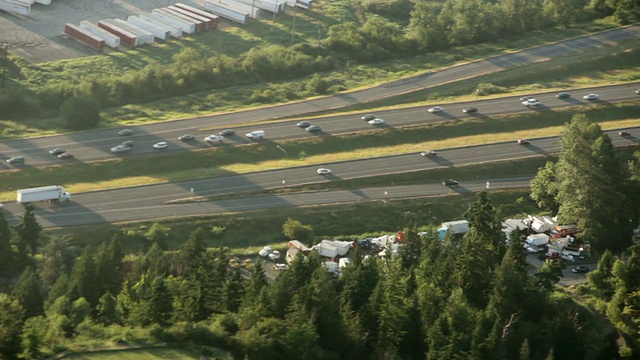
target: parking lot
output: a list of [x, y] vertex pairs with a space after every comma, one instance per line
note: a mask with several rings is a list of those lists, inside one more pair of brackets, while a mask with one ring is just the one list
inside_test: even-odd
[[85, 20], [93, 22], [109, 18], [119, 18], [125, 20], [128, 16], [150, 11], [155, 8], [163, 7], [180, 2], [201, 8], [205, 0], [52, 0], [50, 5], [33, 4], [29, 17], [14, 15], [0, 11], [0, 45], [8, 49], [9, 53], [19, 56], [32, 63], [39, 63], [87, 56], [97, 54], [94, 50], [69, 38], [64, 35], [64, 25], [69, 22], [76, 25]]

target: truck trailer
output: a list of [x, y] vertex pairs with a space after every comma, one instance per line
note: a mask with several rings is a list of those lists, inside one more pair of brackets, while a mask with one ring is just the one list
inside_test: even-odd
[[22, 204], [27, 203], [44, 201], [59, 202], [70, 200], [71, 194], [66, 191], [62, 186], [55, 185], [51, 186], [47, 186], [34, 188], [23, 189], [17, 190], [17, 202]]

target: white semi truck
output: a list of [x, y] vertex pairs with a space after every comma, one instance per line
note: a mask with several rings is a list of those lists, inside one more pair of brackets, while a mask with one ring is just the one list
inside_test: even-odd
[[54, 185], [52, 186], [47, 186], [34, 188], [24, 189], [17, 190], [17, 203], [27, 203], [44, 201], [61, 202], [69, 200], [71, 196], [62, 186]]

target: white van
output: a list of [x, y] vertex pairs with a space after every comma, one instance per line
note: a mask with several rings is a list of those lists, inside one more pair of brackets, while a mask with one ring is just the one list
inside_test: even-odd
[[265, 131], [261, 130], [256, 130], [258, 131], [253, 131], [249, 133], [246, 134], [246, 136], [250, 139], [260, 139], [264, 138], [265, 134]]

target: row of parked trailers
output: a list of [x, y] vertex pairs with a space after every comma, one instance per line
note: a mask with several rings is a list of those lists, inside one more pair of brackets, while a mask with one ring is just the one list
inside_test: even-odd
[[65, 25], [65, 34], [97, 50], [102, 50], [106, 46], [113, 48], [124, 46], [131, 48], [151, 43], [158, 39], [164, 41], [170, 36], [180, 38], [183, 33], [192, 34], [217, 27], [218, 21], [218, 15], [180, 3], [168, 7], [155, 9], [151, 13], [129, 16], [126, 21], [119, 19], [108, 19], [100, 20], [96, 24], [86, 21], [81, 22], [79, 27], [69, 23]]
[[0, 10], [13, 14], [28, 16], [31, 10], [31, 4], [38, 3], [44, 5], [50, 5], [52, 0], [0, 0]]

